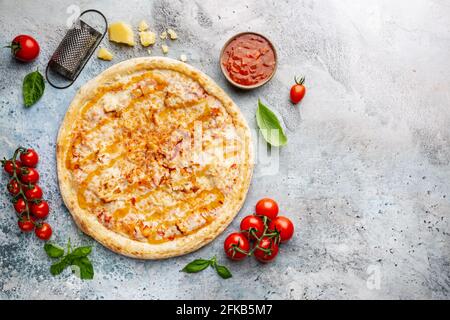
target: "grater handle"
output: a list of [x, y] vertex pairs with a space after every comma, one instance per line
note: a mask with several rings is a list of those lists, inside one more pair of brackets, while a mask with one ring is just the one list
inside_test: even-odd
[[105, 27], [101, 37], [100, 38], [97, 42], [94, 48], [81, 66], [80, 70], [74, 79], [68, 84], [64, 86], [59, 86], [51, 82], [49, 77], [48, 74], [50, 63], [46, 65], [45, 75], [47, 82], [53, 87], [57, 89], [64, 89], [69, 87], [74, 83], [85, 66], [90, 59], [95, 50], [101, 42], [106, 34], [108, 27], [107, 19], [103, 13], [95, 9], [90, 9], [83, 11], [78, 18], [79, 19], [85, 14], [91, 12], [97, 13], [99, 15], [103, 18], [105, 25]]

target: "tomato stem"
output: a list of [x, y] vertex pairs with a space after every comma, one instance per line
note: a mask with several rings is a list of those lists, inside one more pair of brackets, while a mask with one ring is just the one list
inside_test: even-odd
[[294, 79], [295, 83], [299, 85], [303, 85], [305, 81], [305, 76], [302, 76], [301, 78], [297, 76], [295, 76]]
[[21, 48], [21, 47], [20, 43], [14, 42], [12, 42], [11, 45], [7, 46], [6, 47], [6, 48], [10, 48], [14, 56]]

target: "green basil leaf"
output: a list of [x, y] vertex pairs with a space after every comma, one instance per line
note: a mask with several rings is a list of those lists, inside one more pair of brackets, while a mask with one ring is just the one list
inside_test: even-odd
[[63, 256], [64, 254], [64, 249], [59, 246], [56, 245], [51, 243], [47, 243], [44, 245], [44, 249], [48, 256], [52, 258], [58, 258]]
[[210, 266], [211, 262], [210, 260], [200, 259], [196, 259], [185, 266], [182, 270], [184, 272], [190, 273], [194, 273], [199, 272], [205, 269], [209, 266]]
[[25, 107], [29, 107], [36, 103], [42, 96], [44, 92], [45, 86], [44, 78], [39, 71], [35, 71], [26, 75], [23, 81], [23, 96]]
[[91, 262], [88, 257], [82, 257], [72, 260], [71, 265], [79, 268], [74, 268], [72, 269], [76, 271], [75, 272], [80, 278], [84, 280], [89, 279], [93, 279], [94, 275], [94, 270]]
[[215, 268], [218, 275], [224, 279], [227, 279], [232, 277], [232, 275], [228, 268], [222, 265], [216, 265]]
[[287, 138], [284, 133], [279, 121], [275, 114], [266, 106], [258, 99], [258, 108], [256, 114], [256, 118], [258, 126], [265, 140], [271, 145], [276, 147], [285, 145], [287, 142]]
[[72, 259], [75, 259], [85, 257], [91, 253], [92, 249], [92, 247], [90, 246], [85, 246], [83, 247], [79, 247], [72, 251], [69, 255]]
[[53, 264], [50, 268], [50, 271], [53, 276], [61, 274], [64, 269], [70, 265], [70, 259], [67, 259], [66, 257], [64, 258], [58, 262]]

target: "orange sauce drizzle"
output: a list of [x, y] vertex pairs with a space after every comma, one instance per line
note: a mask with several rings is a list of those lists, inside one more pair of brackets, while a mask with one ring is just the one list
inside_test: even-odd
[[[204, 190], [197, 194], [194, 193], [193, 196], [178, 202], [174, 205], [166, 207], [155, 207], [152, 212], [147, 213], [148, 221], [160, 220], [175, 210], [185, 212], [183, 219], [189, 219], [189, 217], [200, 212], [206, 222], [194, 230], [187, 233], [183, 233], [170, 239], [162, 238], [157, 229], [161, 227], [170, 227], [166, 222], [160, 223], [156, 229], [151, 231], [147, 236], [148, 242], [153, 243], [159, 243], [173, 240], [173, 238], [183, 236], [204, 227], [212, 222], [215, 218], [208, 213], [223, 205], [224, 195], [217, 189], [212, 190]], [[156, 89], [151, 92], [162, 91], [166, 85], [163, 78], [159, 78], [152, 72], [146, 72], [142, 74], [131, 78], [131, 80], [125, 84], [114, 85], [100, 88], [94, 97], [82, 107], [81, 112], [82, 119], [88, 111], [107, 93], [122, 90], [129, 88], [134, 84], [149, 77], [157, 81]], [[86, 190], [91, 181], [105, 170], [114, 166], [117, 162], [126, 157], [127, 153], [123, 152], [117, 157], [112, 159], [106, 164], [99, 166], [94, 170], [88, 174], [86, 178], [80, 183], [77, 194], [80, 207], [84, 209], [89, 209], [102, 204], [100, 201], [88, 202], [85, 196]], [[76, 143], [81, 143], [82, 138], [80, 134], [73, 139], [66, 155], [66, 165], [67, 169], [71, 170], [93, 161], [99, 152], [94, 152], [75, 163], [72, 162], [72, 157], [73, 149]], [[152, 196], [157, 190], [153, 190], [145, 194], [134, 197], [121, 208], [117, 209], [113, 214], [113, 218], [117, 220], [129, 214], [138, 203]], [[201, 99], [187, 102], [168, 108], [157, 114], [167, 120], [171, 111], [177, 114], [177, 109], [191, 107], [197, 104], [205, 103], [206, 99]], [[195, 122], [199, 121], [201, 122], [209, 120], [211, 115], [211, 110], [206, 102], [203, 112], [192, 121], [185, 125], [190, 131], [194, 126]], [[150, 94], [146, 91], [145, 95], [138, 95], [125, 107], [118, 111], [121, 116], [128, 110], [134, 107], [137, 102], [141, 101]], [[110, 122], [119, 117], [116, 116], [103, 119], [87, 132], [85, 135], [96, 131]], [[114, 153], [118, 151], [122, 138], [116, 138], [113, 144], [109, 145], [104, 148], [103, 153]], [[122, 230], [130, 235], [134, 235], [134, 226], [122, 224], [121, 222]], [[133, 194], [133, 190], [138, 188], [139, 184], [135, 183], [125, 189], [121, 194]], [[205, 174], [205, 169], [193, 176], [189, 179], [195, 179], [200, 176]], [[171, 133], [157, 136], [160, 142]], [[205, 203], [205, 198], [209, 196], [214, 199], [208, 203]]]

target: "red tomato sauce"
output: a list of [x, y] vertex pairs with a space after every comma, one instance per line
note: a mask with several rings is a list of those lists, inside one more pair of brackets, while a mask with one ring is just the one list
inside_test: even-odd
[[226, 47], [221, 58], [221, 63], [231, 79], [235, 82], [241, 85], [248, 86], [254, 85], [264, 81], [272, 75], [275, 69], [275, 52], [268, 40], [258, 35], [250, 33], [239, 35], [231, 41], [229, 43]]

